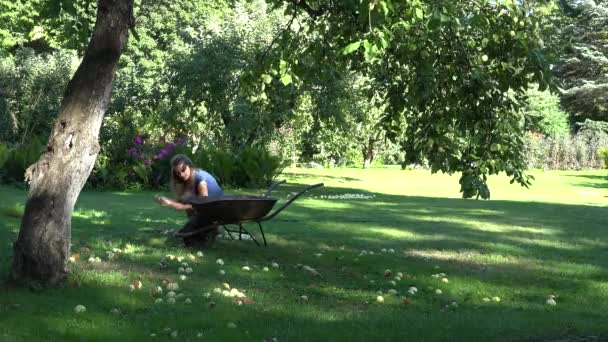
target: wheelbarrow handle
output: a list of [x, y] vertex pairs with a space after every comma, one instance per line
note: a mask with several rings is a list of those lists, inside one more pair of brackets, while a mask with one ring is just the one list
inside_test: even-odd
[[268, 197], [273, 189], [279, 185], [285, 183], [286, 181], [287, 180], [282, 180], [280, 181], [274, 182], [274, 183], [270, 185], [270, 186], [264, 194], [263, 197]]
[[305, 188], [296, 194], [292, 196], [289, 200], [271, 214], [259, 220], [258, 221], [258, 222], [270, 220], [271, 219], [288, 206], [299, 197], [306, 192], [312, 189], [323, 186], [325, 185], [323, 183], [319, 183], [317, 184], [311, 185]]

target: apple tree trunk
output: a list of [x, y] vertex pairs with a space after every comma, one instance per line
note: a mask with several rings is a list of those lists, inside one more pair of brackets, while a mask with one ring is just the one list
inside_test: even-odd
[[19, 285], [32, 286], [62, 286], [67, 278], [67, 268], [70, 252], [72, 212], [76, 201], [93, 168], [99, 149], [98, 137], [103, 118], [111, 97], [111, 90], [117, 62], [127, 42], [129, 28], [134, 26], [133, 7], [133, 0], [98, 0], [97, 18], [94, 31], [81, 63], [66, 89], [59, 114], [53, 126], [46, 149], [38, 161], [28, 168], [25, 175], [26, 180], [29, 184], [29, 191], [18, 238], [14, 246], [14, 256], [11, 273], [11, 280]]

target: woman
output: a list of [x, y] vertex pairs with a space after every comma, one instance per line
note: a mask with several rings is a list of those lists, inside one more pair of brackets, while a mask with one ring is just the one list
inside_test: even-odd
[[157, 197], [157, 200], [161, 205], [171, 207], [176, 210], [187, 211], [189, 216], [193, 215], [191, 201], [203, 201], [215, 199], [222, 197], [224, 193], [215, 178], [205, 171], [201, 169], [195, 169], [192, 162], [186, 155], [178, 154], [171, 159], [171, 175], [170, 181], [171, 189], [177, 196], [178, 200], [173, 200], [166, 197]]
[[183, 228], [177, 232], [183, 234], [194, 233], [191, 235], [183, 235], [184, 241], [187, 246], [197, 247], [207, 247], [214, 243], [218, 230], [218, 225], [214, 223], [208, 218], [201, 215], [196, 215], [190, 202], [195, 201], [199, 202], [216, 199], [223, 196], [224, 193], [216, 180], [208, 173], [200, 169], [195, 169], [191, 160], [186, 156], [182, 154], [177, 154], [171, 160], [171, 172], [170, 181], [171, 189], [177, 196], [178, 200], [173, 200], [166, 197], [157, 197], [156, 199], [161, 205], [174, 208], [175, 210], [186, 211], [189, 218], [190, 218]]

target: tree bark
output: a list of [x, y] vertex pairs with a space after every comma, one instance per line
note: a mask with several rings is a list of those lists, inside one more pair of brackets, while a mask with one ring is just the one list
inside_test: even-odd
[[26, 172], [25, 177], [30, 186], [24, 214], [18, 238], [14, 246], [14, 257], [10, 278], [19, 285], [34, 286], [62, 286], [67, 278], [67, 267], [70, 251], [72, 212], [76, 201], [94, 165], [99, 150], [98, 137], [103, 118], [109, 103], [116, 64], [127, 42], [129, 28], [134, 26], [133, 9], [133, 0], [99, 0], [95, 29], [80, 66], [66, 88], [60, 113], [53, 126], [46, 151], [35, 164], [31, 165]]
[[372, 162], [374, 157], [374, 147], [375, 141], [371, 138], [370, 137], [366, 146], [365, 145], [362, 152], [363, 152], [364, 161], [363, 166], [364, 169], [370, 168]]

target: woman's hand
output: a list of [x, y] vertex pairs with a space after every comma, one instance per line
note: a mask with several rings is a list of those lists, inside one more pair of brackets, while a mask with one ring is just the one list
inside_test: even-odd
[[163, 196], [156, 196], [155, 199], [161, 206], [164, 206], [171, 207], [176, 210], [181, 211], [192, 209], [192, 205], [190, 204], [186, 204], [175, 201]]
[[166, 197], [162, 196], [156, 196], [155, 199], [160, 205], [165, 206], [172, 206], [175, 202]]

